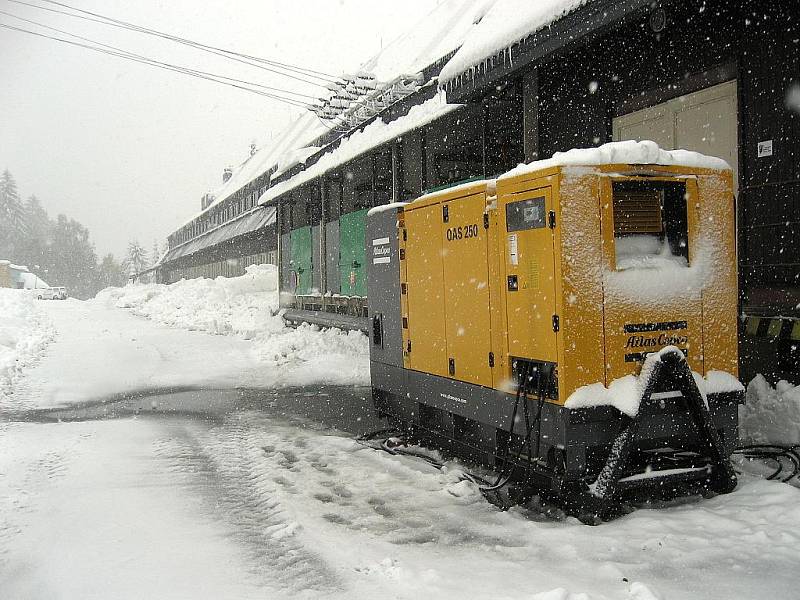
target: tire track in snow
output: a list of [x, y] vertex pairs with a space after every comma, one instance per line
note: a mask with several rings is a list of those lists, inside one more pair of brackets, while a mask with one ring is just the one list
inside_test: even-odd
[[240, 439], [248, 452], [237, 459], [238, 464], [248, 464], [249, 471], [257, 473], [257, 487], [270, 497], [277, 497], [296, 514], [290, 518], [300, 521], [317, 519], [308, 527], [315, 529], [322, 522], [354, 536], [356, 544], [364, 536], [381, 539], [395, 545], [437, 543], [449, 546], [496, 547], [517, 548], [525, 544], [521, 536], [496, 533], [499, 510], [488, 504], [476, 489], [461, 482], [457, 472], [442, 473], [418, 461], [391, 456], [362, 447], [352, 440], [325, 429], [323, 425], [296, 417], [278, 421], [257, 413], [243, 413], [229, 419], [217, 432], [221, 440]]
[[[70, 463], [78, 451], [81, 443], [92, 436], [88, 433], [83, 433], [65, 440], [61, 439], [56, 447], [49, 445], [49, 439], [41, 440], [43, 448], [35, 454], [36, 458], [23, 463], [13, 462], [5, 468], [5, 472], [0, 472], [0, 549], [0, 566], [5, 565], [12, 539], [23, 532], [24, 524], [37, 509], [37, 498], [46, 488], [54, 485], [67, 474]], [[36, 426], [14, 422], [0, 423], [0, 439], [8, 440], [13, 436], [19, 435], [23, 429]]]
[[338, 591], [340, 587], [337, 576], [318, 555], [309, 549], [297, 535], [302, 527], [292, 519], [276, 493], [281, 485], [259, 471], [255, 460], [259, 451], [248, 446], [248, 427], [233, 420], [221, 428], [182, 427], [170, 437], [154, 444], [154, 453], [168, 463], [172, 471], [188, 475], [196, 480], [196, 485], [207, 506], [208, 511], [224, 519], [232, 527], [234, 537], [244, 550], [249, 560], [248, 571], [267, 587], [277, 586], [290, 593]]

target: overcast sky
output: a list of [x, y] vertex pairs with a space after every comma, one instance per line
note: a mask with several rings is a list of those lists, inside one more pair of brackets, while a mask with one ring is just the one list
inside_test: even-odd
[[[220, 184], [223, 167], [243, 161], [253, 140], [262, 147], [301, 110], [257, 95], [13, 31], [0, 28], [0, 170], [10, 169], [24, 198], [36, 194], [52, 217], [62, 212], [88, 226], [99, 255], [112, 252], [121, 258], [130, 239], [137, 239], [148, 250], [198, 210], [202, 194]], [[435, 0], [405, 0], [401, 3], [370, 0], [116, 0], [61, 0], [66, 4], [220, 47], [335, 74], [352, 71], [431, 10]], [[154, 38], [50, 13], [7, 0], [0, 0], [0, 10], [147, 56], [170, 62], [306, 93], [317, 91], [307, 85]], [[0, 13], [0, 22], [62, 37], [6, 15]], [[41, 0], [22, 0], [27, 3], [64, 10]]]

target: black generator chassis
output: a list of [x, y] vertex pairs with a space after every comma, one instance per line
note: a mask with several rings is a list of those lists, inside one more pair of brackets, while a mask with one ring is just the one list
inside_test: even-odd
[[[539, 455], [530, 460], [524, 452], [526, 427], [519, 408], [512, 435], [509, 435], [515, 398], [513, 394], [372, 361], [373, 402], [380, 415], [415, 439], [476, 463], [506, 472], [521, 499], [534, 494], [553, 499], [570, 514], [612, 518], [623, 500], [666, 499], [685, 494], [730, 492], [737, 484], [729, 459], [738, 439], [738, 406], [743, 400], [743, 392], [710, 394], [704, 403], [683, 357], [669, 354], [654, 370], [644, 391], [638, 416], [632, 419], [609, 405], [575, 410], [547, 401], [541, 405], [540, 437], [538, 425], [534, 433], [538, 440]], [[657, 471], [667, 467], [670, 473], [652, 478], [639, 475], [648, 468]], [[538, 400], [529, 396], [520, 400], [528, 403], [529, 414], [537, 413]], [[673, 397], [666, 397], [658, 392], [672, 392]]]

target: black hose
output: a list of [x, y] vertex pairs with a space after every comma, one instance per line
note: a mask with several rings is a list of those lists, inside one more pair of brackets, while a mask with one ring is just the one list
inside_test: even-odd
[[785, 483], [789, 482], [800, 474], [800, 445], [756, 444], [737, 447], [733, 453], [741, 455], [748, 459], [759, 459], [772, 460], [777, 465], [775, 469], [766, 479], [771, 480], [779, 479], [778, 478], [784, 470], [785, 464], [782, 459], [788, 460], [792, 465], [790, 472], [779, 480]]

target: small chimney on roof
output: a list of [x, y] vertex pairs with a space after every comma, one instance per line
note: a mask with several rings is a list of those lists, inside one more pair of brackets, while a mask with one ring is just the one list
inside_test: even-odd
[[226, 167], [223, 172], [223, 183], [226, 183], [232, 177], [233, 171], [231, 167]]
[[208, 192], [202, 196], [201, 201], [201, 210], [204, 210], [213, 203], [215, 199], [215, 194]]

